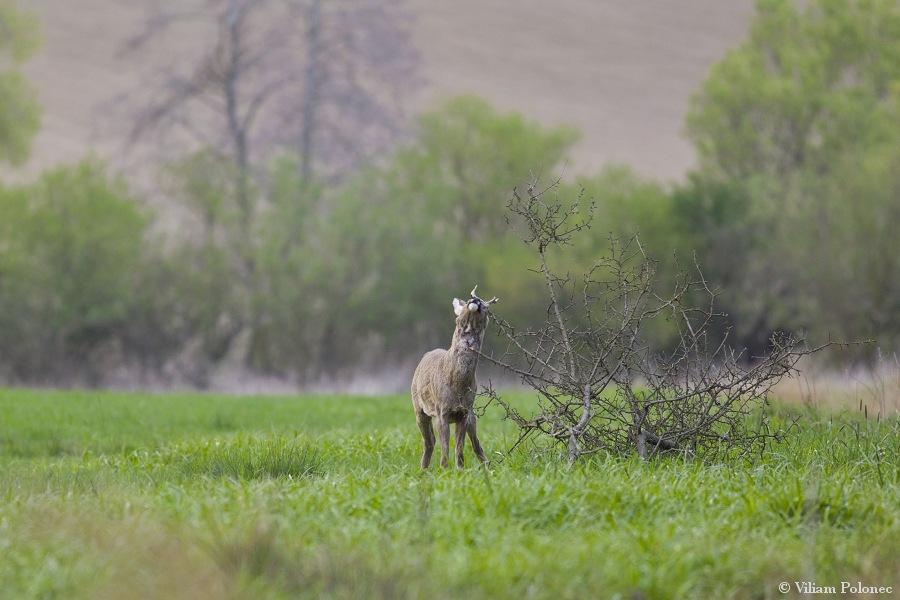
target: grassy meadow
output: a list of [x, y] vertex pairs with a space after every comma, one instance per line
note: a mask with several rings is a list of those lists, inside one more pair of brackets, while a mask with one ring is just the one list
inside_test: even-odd
[[802, 413], [790, 439], [765, 455], [726, 464], [703, 464], [679, 458], [640, 459], [598, 455], [573, 466], [554, 451], [499, 454], [515, 440], [515, 430], [490, 406], [480, 421], [480, 435], [492, 462], [487, 470], [477, 466], [469, 449], [466, 471], [418, 471], [419, 439], [408, 397], [248, 397], [0, 390], [0, 599], [225, 598], [760, 598], [801, 597], [796, 582], [838, 587], [849, 581], [856, 590], [841, 597], [890, 597], [871, 588], [900, 585], [900, 428], [896, 414], [885, 419], [784, 405], [774, 420], [785, 423]]

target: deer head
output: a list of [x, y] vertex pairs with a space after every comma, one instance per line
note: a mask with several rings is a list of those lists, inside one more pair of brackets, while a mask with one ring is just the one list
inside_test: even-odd
[[476, 296], [477, 284], [470, 293], [470, 297], [466, 302], [454, 297], [453, 304], [455, 313], [458, 317], [464, 314], [465, 311], [479, 313], [483, 311], [488, 312], [490, 305], [499, 301], [499, 298], [495, 297], [488, 301], [485, 301]]

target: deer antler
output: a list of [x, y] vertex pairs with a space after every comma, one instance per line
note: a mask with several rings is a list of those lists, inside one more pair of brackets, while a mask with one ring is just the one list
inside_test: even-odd
[[[499, 301], [500, 300], [495, 296], [485, 304], [490, 305]], [[475, 298], [477, 298], [476, 294], [477, 286], [477, 284], [473, 289], [470, 294], [470, 297]]]

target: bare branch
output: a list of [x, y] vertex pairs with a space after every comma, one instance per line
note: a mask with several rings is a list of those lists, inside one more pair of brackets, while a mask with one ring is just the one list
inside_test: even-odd
[[[361, 0], [330, 4], [319, 0], [194, 0], [182, 4], [142, 0], [147, 10], [143, 28], [128, 40], [119, 56], [137, 66], [148, 65], [135, 92], [117, 98], [115, 107], [130, 124], [129, 148], [153, 135], [162, 142], [182, 149], [186, 155], [198, 150], [184, 140], [185, 123], [215, 144], [215, 150], [233, 157], [234, 164], [246, 167], [239, 177], [247, 179], [250, 165], [265, 160], [270, 152], [287, 152], [299, 156], [303, 176], [312, 176], [314, 164], [335, 174], [357, 166], [366, 157], [394, 146], [405, 131], [404, 102], [420, 83], [417, 73], [419, 58], [411, 39], [412, 13], [397, 0], [372, 3]], [[196, 29], [199, 21], [204, 33], [178, 61], [154, 65], [152, 49], [178, 40], [186, 25]]]
[[[539, 413], [525, 418], [491, 389], [486, 392], [520, 428], [520, 436], [512, 448], [541, 435], [565, 446], [571, 461], [600, 449], [643, 456], [653, 452], [677, 451], [705, 459], [764, 450], [768, 442], [783, 438], [784, 431], [771, 431], [765, 410], [770, 389], [781, 377], [794, 373], [799, 358], [833, 344], [807, 349], [801, 336], [773, 336], [769, 355], [749, 358], [729, 347], [726, 335], [712, 343], [709, 328], [720, 315], [714, 311], [716, 295], [700, 272], [679, 274], [672, 292], [664, 297], [655, 288], [655, 266], [636, 237], [628, 240], [610, 239], [608, 251], [581, 277], [577, 294], [573, 276], [556, 273], [547, 255], [548, 248], [573, 245], [574, 236], [591, 225], [593, 210], [581, 215], [582, 198], [568, 206], [557, 197], [558, 180], [540, 192], [535, 181], [527, 187], [525, 197], [513, 191], [510, 221], [525, 224], [520, 236], [535, 251], [538, 268], [533, 270], [545, 283], [549, 301], [545, 321], [536, 329], [518, 330], [502, 319], [496, 318], [508, 347], [500, 358], [485, 357], [518, 376], [539, 394]], [[655, 319], [669, 318], [678, 333], [677, 342], [668, 354], [654, 353], [642, 340], [642, 333]], [[687, 299], [706, 296], [700, 306], [688, 305]]]

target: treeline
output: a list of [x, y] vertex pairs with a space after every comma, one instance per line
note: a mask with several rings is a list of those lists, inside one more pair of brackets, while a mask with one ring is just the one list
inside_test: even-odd
[[168, 187], [184, 209], [177, 227], [159, 227], [160, 215], [151, 215], [122, 179], [109, 175], [102, 164], [93, 160], [45, 173], [36, 184], [0, 189], [0, 343], [4, 379], [15, 382], [58, 381], [100, 385], [115, 369], [128, 368], [144, 375], [205, 386], [221, 361], [260, 373], [308, 381], [398, 364], [430, 347], [447, 343], [451, 297], [467, 293], [473, 285], [507, 295], [510, 309], [531, 302], [516, 289], [519, 250], [506, 234], [505, 201], [512, 183], [528, 176], [529, 165], [558, 166], [578, 135], [566, 128], [545, 130], [515, 114], [500, 115], [481, 99], [459, 98], [420, 118], [418, 141], [398, 151], [385, 166], [368, 168], [340, 184], [326, 185], [299, 177], [296, 158], [278, 158], [252, 191], [253, 209], [249, 219], [228, 174], [232, 166], [211, 152], [199, 152], [167, 172]]
[[[341, 185], [327, 186], [301, 181], [293, 161], [285, 157], [272, 166], [267, 189], [256, 190], [259, 214], [248, 229], [233, 196], [212, 173], [228, 167], [201, 153], [169, 175], [188, 212], [175, 231], [152, 226], [160, 216], [149, 214], [122, 179], [111, 177], [96, 160], [47, 172], [34, 184], [0, 190], [0, 342], [5, 380], [15, 382], [62, 382], [101, 385], [118, 369], [203, 387], [221, 363], [303, 382], [396, 366], [432, 347], [449, 343], [450, 299], [478, 284], [483, 292], [503, 298], [496, 310], [509, 321], [525, 327], [546, 309], [546, 296], [527, 247], [511, 232], [506, 204], [513, 186], [531, 184], [531, 165], [541, 165], [545, 173], [557, 172], [577, 135], [569, 129], [544, 129], [513, 114], [499, 114], [480, 99], [460, 97], [421, 118], [419, 141], [397, 153], [388, 165], [361, 173]], [[560, 184], [555, 193], [596, 213], [596, 226], [578, 247], [557, 255], [577, 273], [608, 249], [609, 240], [638, 234], [647, 254], [658, 259], [659, 286], [668, 286], [680, 270], [699, 264], [711, 286], [722, 289], [721, 304], [737, 333], [732, 343], [760, 349], [775, 328], [807, 328], [813, 336], [877, 337], [886, 349], [897, 340], [897, 323], [889, 319], [875, 329], [858, 304], [855, 321], [839, 320], [838, 310], [853, 304], [866, 280], [836, 287], [827, 294], [802, 293], [829, 269], [815, 257], [844, 252], [877, 258], [879, 237], [859, 234], [845, 250], [808, 238], [804, 214], [791, 215], [772, 201], [769, 215], [758, 205], [749, 220], [751, 192], [739, 185], [695, 179], [674, 189], [640, 178], [625, 167], [611, 167], [594, 176]], [[764, 225], [792, 219], [795, 233], [790, 239], [769, 235]], [[672, 332], [657, 330], [650, 341], [664, 350]], [[844, 234], [834, 223], [834, 244], [846, 244]], [[880, 206], [880, 215], [896, 208], [892, 200]], [[554, 183], [546, 174], [537, 185]]]
[[[450, 300], [474, 287], [502, 299], [495, 309], [509, 322], [525, 328], [546, 310], [546, 296], [528, 250], [513, 232], [506, 205], [515, 187], [553, 185], [579, 135], [573, 129], [542, 127], [514, 113], [501, 113], [479, 98], [460, 96], [418, 117], [413, 137], [398, 149], [338, 178], [310, 174], [301, 157], [284, 151], [249, 169], [233, 156], [207, 147], [167, 166], [159, 175], [167, 194], [180, 207], [178, 224], [150, 211], [124, 180], [93, 159], [44, 173], [34, 183], [0, 188], [0, 379], [9, 383], [106, 385], [120, 376], [205, 387], [221, 368], [234, 368], [304, 383], [397, 367], [450, 340]], [[716, 65], [692, 101], [686, 124], [701, 161], [686, 183], [673, 186], [642, 178], [625, 166], [611, 166], [592, 176], [566, 177], [552, 192], [597, 214], [587, 242], [554, 256], [564, 271], [580, 272], [608, 249], [610, 239], [638, 236], [647, 254], [658, 261], [657, 284], [666, 289], [681, 270], [701, 269], [724, 314], [718, 336], [732, 328], [730, 343], [758, 353], [774, 331], [805, 331], [814, 340], [877, 340], [842, 356], [867, 361], [875, 351], [894, 352], [900, 347], [900, 55], [896, 43], [900, 14], [897, 2], [809, 2], [802, 9], [784, 0], [761, 0], [748, 39]], [[664, 351], [673, 332], [652, 331], [647, 342]]]

